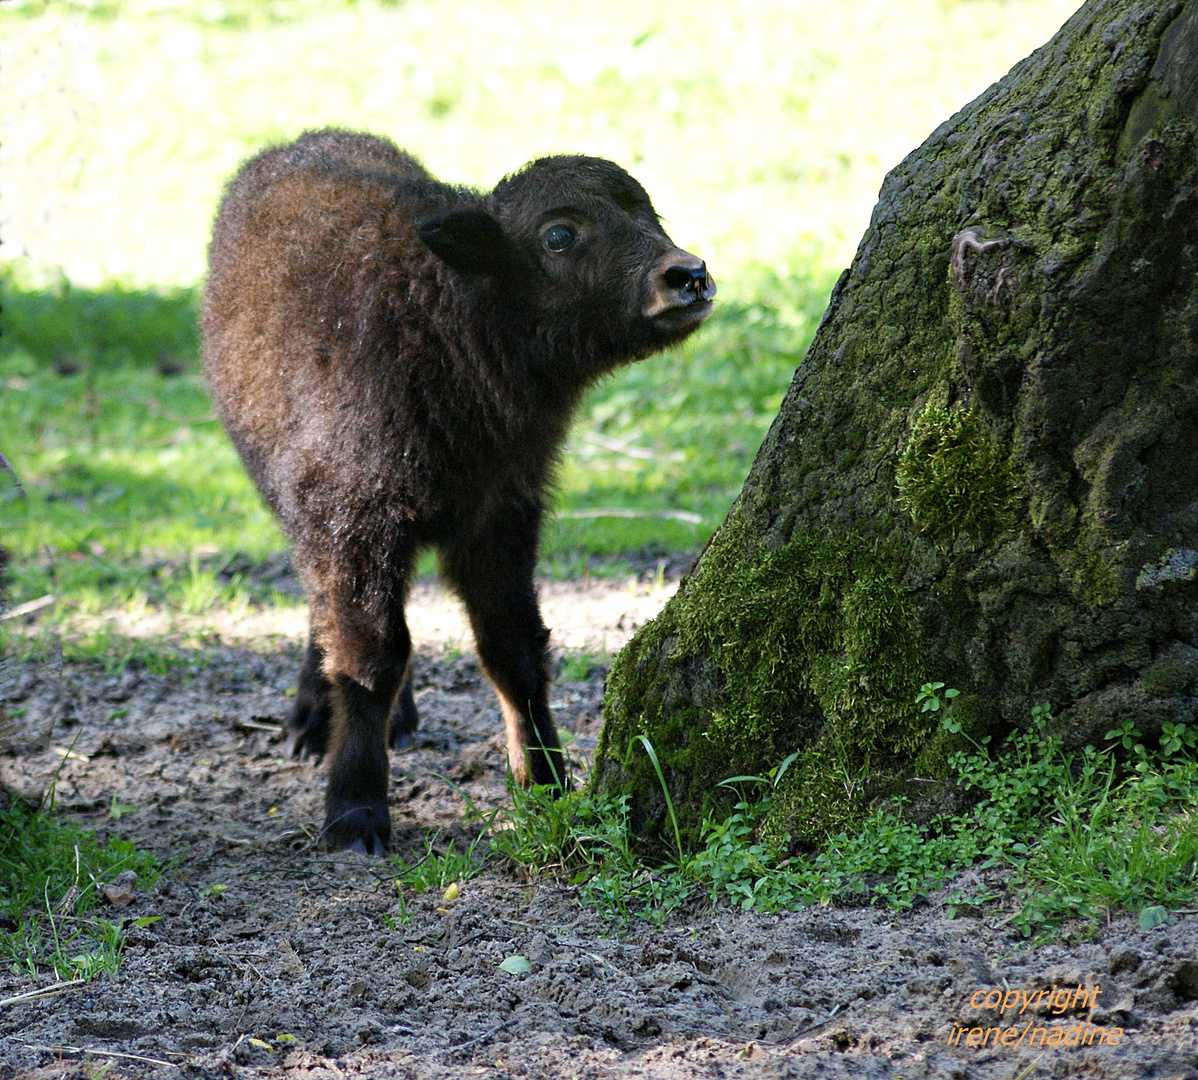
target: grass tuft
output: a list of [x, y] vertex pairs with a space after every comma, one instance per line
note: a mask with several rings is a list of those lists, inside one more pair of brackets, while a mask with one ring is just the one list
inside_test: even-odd
[[[795, 754], [764, 776], [735, 776], [724, 782], [741, 794], [730, 816], [705, 821], [698, 847], [662, 864], [648, 864], [632, 845], [627, 798], [580, 792], [555, 801], [551, 788], [512, 789], [512, 807], [491, 834], [491, 850], [532, 872], [557, 874], [578, 888], [581, 901], [616, 919], [645, 918], [660, 926], [675, 910], [702, 900], [764, 911], [788, 910], [811, 904], [877, 904], [903, 910], [970, 869], [989, 871], [990, 886], [950, 894], [949, 909], [999, 907], [1025, 936], [1045, 940], [1062, 934], [1067, 923], [1084, 935], [1115, 911], [1133, 912], [1155, 925], [1167, 920], [1169, 909], [1190, 903], [1198, 882], [1198, 817], [1191, 811], [1198, 794], [1198, 734], [1172, 725], [1157, 748], [1148, 748], [1126, 724], [1108, 735], [1112, 745], [1065, 754], [1060, 739], [1037, 732], [1016, 733], [1000, 754], [991, 751], [988, 739], [949, 759], [957, 783], [978, 801], [967, 813], [922, 824], [903, 819], [901, 804], [877, 809], [860, 828], [830, 836], [819, 850], [807, 854], [765, 839], [770, 806]], [[942, 695], [945, 728], [961, 732], [951, 717], [953, 694]], [[1041, 705], [1035, 717], [1044, 722], [1048, 711]]]
[[135, 871], [139, 889], [153, 888], [163, 872], [151, 855], [114, 836], [102, 842], [93, 833], [66, 822], [53, 812], [52, 801], [34, 809], [17, 802], [0, 812], [0, 956], [35, 979], [43, 970], [52, 970], [59, 979], [90, 979], [101, 973], [115, 973], [120, 960], [125, 918], [108, 918], [101, 889], [122, 871]]

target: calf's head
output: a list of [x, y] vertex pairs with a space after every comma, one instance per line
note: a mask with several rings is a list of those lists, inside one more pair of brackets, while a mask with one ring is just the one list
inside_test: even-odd
[[568, 359], [587, 368], [581, 375], [592, 376], [618, 363], [643, 357], [680, 340], [697, 328], [711, 311], [716, 286], [703, 261], [674, 245], [662, 228], [647, 193], [635, 179], [610, 161], [582, 156], [565, 156], [536, 160], [504, 180], [479, 204], [442, 213], [421, 223], [417, 231], [425, 244], [454, 270], [483, 278], [500, 290], [509, 311], [556, 354], [545, 361], [560, 364]]

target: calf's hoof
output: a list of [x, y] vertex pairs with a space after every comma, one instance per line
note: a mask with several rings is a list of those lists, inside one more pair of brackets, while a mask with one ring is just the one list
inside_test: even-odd
[[390, 816], [385, 802], [334, 799], [329, 801], [321, 837], [323, 844], [330, 850], [351, 850], [361, 854], [382, 856], [386, 854], [389, 844], [391, 828]]

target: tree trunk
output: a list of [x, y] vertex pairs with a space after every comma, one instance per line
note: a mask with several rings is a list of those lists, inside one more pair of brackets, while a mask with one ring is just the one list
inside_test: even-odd
[[1028, 725], [1033, 704], [1052, 704], [1051, 728], [1072, 744], [1096, 743], [1126, 718], [1150, 736], [1165, 722], [1193, 723], [1198, 681], [1198, 0], [1090, 0], [1051, 41], [942, 126], [887, 177], [857, 256], [834, 288], [827, 312], [733, 509], [670, 604], [619, 654], [609, 677], [595, 788], [630, 795], [634, 826], [647, 841], [668, 836], [658, 778], [637, 736], [645, 734], [659, 757], [684, 832], [693, 841], [705, 813], [726, 809], [719, 781], [733, 774], [763, 774], [797, 750], [770, 810], [769, 834], [811, 846], [883, 803], [909, 797], [916, 817], [952, 806], [945, 757], [960, 743], [914, 702], [921, 684], [935, 679], [962, 691], [953, 711], [974, 737]]

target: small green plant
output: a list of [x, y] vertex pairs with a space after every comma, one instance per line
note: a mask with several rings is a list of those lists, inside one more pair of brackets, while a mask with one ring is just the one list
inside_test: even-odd
[[672, 799], [659, 759], [653, 746], [649, 739], [643, 734], [635, 737], [629, 747], [629, 757], [637, 743], [642, 745], [650, 761], [657, 776], [664, 799], [674, 835], [676, 853], [680, 864], [684, 858], [684, 851], [679, 826]]
[[1137, 776], [1135, 790], [1139, 799], [1159, 810], [1174, 805], [1184, 805], [1198, 790], [1198, 762], [1194, 751], [1198, 743], [1198, 731], [1185, 724], [1163, 723], [1158, 752], [1153, 752], [1142, 740], [1142, 736], [1131, 721], [1125, 721], [1119, 727], [1107, 732], [1105, 738], [1123, 750], [1132, 770]]
[[408, 910], [402, 881], [396, 879], [395, 886], [400, 910], [397, 923], [389, 914], [384, 913], [384, 921], [388, 928], [393, 931], [410, 924], [413, 917], [412, 913]]
[[1192, 750], [1198, 747], [1198, 730], [1184, 723], [1175, 724], [1165, 721], [1162, 725], [1162, 731], [1160, 743], [1161, 753], [1167, 756], [1181, 753], [1183, 749]]
[[131, 813], [135, 813], [138, 808], [132, 805], [121, 804], [114, 794], [111, 798], [108, 813], [109, 820], [118, 821], [123, 817]]
[[109, 1058], [101, 1062], [94, 1061], [89, 1055], [85, 1055], [84, 1069], [85, 1068], [88, 1080], [103, 1080], [113, 1068], [116, 1063], [116, 1058]]
[[134, 870], [141, 888], [152, 888], [163, 872], [151, 855], [114, 836], [101, 846], [94, 834], [67, 823], [54, 813], [51, 799], [36, 809], [17, 803], [0, 812], [0, 911], [13, 929], [0, 929], [0, 955], [34, 975], [49, 968], [61, 979], [89, 979], [102, 972], [114, 972], [120, 960], [124, 920], [110, 921], [93, 914], [102, 903], [100, 888], [123, 870]]
[[635, 864], [627, 828], [627, 797], [609, 800], [595, 797], [584, 791], [573, 791], [559, 798], [551, 786], [535, 786], [525, 789], [510, 784], [511, 806], [499, 818], [491, 833], [491, 849], [532, 872], [556, 871], [565, 873], [577, 884], [602, 865], [631, 866]]
[[[960, 691], [956, 689], [945, 689], [945, 682], [929, 682], [922, 685], [916, 696], [915, 700], [921, 707], [921, 712], [948, 712], [954, 699], [959, 696]], [[960, 730], [959, 724], [956, 728], [949, 728], [949, 730]]]
[[550, 785], [522, 789], [509, 782], [511, 805], [491, 824], [491, 851], [505, 857], [531, 874], [557, 873], [579, 889], [579, 900], [623, 921], [638, 915], [659, 924], [693, 892], [693, 885], [674, 863], [650, 867], [635, 854], [628, 819], [628, 796], [595, 796], [586, 791], [574, 791], [560, 797]]
[[486, 855], [478, 850], [487, 833], [481, 832], [462, 850], [457, 850], [453, 838], [439, 854], [436, 849], [439, 833], [425, 840], [425, 854], [413, 864], [408, 864], [397, 858], [393, 860], [393, 875], [398, 893], [402, 901], [404, 888], [420, 894], [433, 889], [444, 889], [452, 883], [460, 883], [477, 876], [481, 871], [486, 860]]

